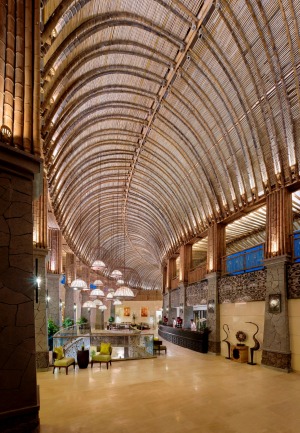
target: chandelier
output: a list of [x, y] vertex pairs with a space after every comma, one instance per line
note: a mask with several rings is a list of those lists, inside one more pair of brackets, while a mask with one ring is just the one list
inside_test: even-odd
[[122, 286], [118, 288], [115, 293], [115, 297], [133, 297], [135, 296], [133, 292], [129, 287], [125, 286]]
[[114, 297], [114, 292], [109, 292], [106, 297], [107, 300], [112, 300]]
[[120, 279], [118, 278], [122, 277], [122, 272], [116, 269], [117, 270], [113, 270], [110, 276], [115, 279]]
[[113, 305], [122, 305], [122, 303], [119, 299], [115, 299], [113, 303]]
[[75, 290], [87, 290], [88, 288], [86, 282], [81, 279], [77, 279], [72, 281], [70, 287], [74, 289]]
[[89, 301], [84, 302], [82, 306], [84, 308], [96, 308], [96, 305], [94, 301], [89, 300]]
[[91, 268], [96, 271], [103, 271], [106, 267], [105, 263], [103, 261], [99, 260], [95, 260], [92, 264]]
[[102, 281], [100, 280], [95, 280], [93, 283], [93, 285], [98, 287], [99, 286], [103, 286], [104, 285]]
[[103, 291], [99, 288], [94, 289], [92, 290], [90, 295], [93, 296], [97, 296], [104, 297], [105, 295]]
[[100, 305], [99, 308], [101, 311], [107, 310], [107, 306], [103, 304], [104, 305]]
[[103, 305], [102, 301], [100, 299], [96, 299], [91, 302], [93, 302], [95, 306], [99, 306]]

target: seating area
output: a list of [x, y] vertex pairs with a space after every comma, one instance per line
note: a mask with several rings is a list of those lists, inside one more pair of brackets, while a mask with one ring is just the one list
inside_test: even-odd
[[167, 347], [161, 343], [163, 343], [163, 342], [157, 338], [154, 338], [154, 342], [153, 349], [154, 353], [157, 353], [158, 351], [159, 355], [161, 351], [164, 351], [166, 355], [167, 351]]
[[62, 367], [66, 369], [66, 375], [68, 375], [68, 369], [72, 364], [75, 370], [75, 359], [72, 357], [65, 357], [64, 355], [64, 351], [62, 346], [58, 346], [60, 347], [56, 347], [53, 351], [53, 357], [54, 361], [53, 366], [53, 375], [56, 368], [59, 368], [59, 371]]
[[93, 368], [93, 364], [95, 363], [99, 363], [100, 364], [100, 368], [101, 370], [101, 365], [102, 363], [106, 363], [107, 369], [109, 364], [111, 365], [111, 361], [112, 347], [110, 343], [106, 343], [102, 342], [98, 348], [97, 346], [97, 352], [96, 354], [92, 356], [91, 363], [91, 368]]

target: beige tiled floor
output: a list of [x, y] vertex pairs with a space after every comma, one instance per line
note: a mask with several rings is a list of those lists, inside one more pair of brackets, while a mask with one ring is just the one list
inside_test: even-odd
[[201, 354], [166, 343], [168, 348], [167, 355], [161, 354], [155, 359], [136, 361], [124, 361], [114, 362], [108, 371], [103, 365], [100, 372], [99, 366], [82, 370], [71, 368], [67, 377], [64, 370], [52, 375], [52, 371], [38, 374], [41, 408], [40, 413], [41, 433], [94, 433], [98, 432], [113, 433], [216, 433], [300, 433], [300, 375], [294, 373], [288, 374], [258, 366], [237, 363], [220, 357]]

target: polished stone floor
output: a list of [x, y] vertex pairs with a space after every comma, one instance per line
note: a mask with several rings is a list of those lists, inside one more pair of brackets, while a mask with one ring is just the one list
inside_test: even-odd
[[38, 383], [40, 387], [40, 411], [41, 433], [131, 433], [260, 433], [300, 433], [300, 374], [294, 373], [289, 374], [258, 366], [252, 366], [228, 360], [222, 357], [198, 353], [166, 343], [168, 350], [166, 355], [162, 353], [153, 359], [134, 361], [116, 361], [108, 371], [104, 365], [99, 370], [99, 365], [83, 370], [71, 367], [67, 377], [64, 370], [53, 372], [38, 373]]

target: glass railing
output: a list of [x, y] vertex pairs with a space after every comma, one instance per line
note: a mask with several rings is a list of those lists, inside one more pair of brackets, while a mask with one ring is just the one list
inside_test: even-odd
[[260, 244], [252, 248], [247, 249], [227, 256], [223, 258], [223, 269], [225, 270], [225, 274], [233, 275], [245, 273], [263, 269], [264, 255], [264, 245]]
[[153, 357], [153, 344], [154, 334], [147, 334], [137, 330], [108, 330], [88, 332], [84, 333], [75, 326], [70, 328], [59, 330], [53, 337], [53, 348], [63, 345], [65, 356], [76, 358], [78, 350], [81, 350], [83, 346], [90, 351], [90, 357], [94, 354], [99, 351], [99, 347], [102, 342], [111, 343], [113, 349], [112, 354], [112, 360], [116, 360], [141, 359]]

